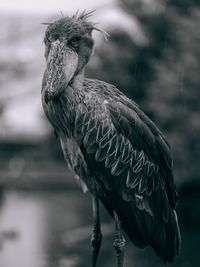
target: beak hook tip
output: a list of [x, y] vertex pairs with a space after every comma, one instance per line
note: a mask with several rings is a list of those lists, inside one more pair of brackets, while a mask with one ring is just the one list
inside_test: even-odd
[[47, 104], [52, 100], [53, 96], [51, 94], [51, 92], [50, 94], [47, 90], [45, 93], [44, 99], [46, 104]]

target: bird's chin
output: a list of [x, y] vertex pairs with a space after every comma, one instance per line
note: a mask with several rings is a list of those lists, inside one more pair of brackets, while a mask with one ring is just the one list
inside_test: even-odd
[[44, 99], [46, 104], [47, 104], [51, 101], [55, 99], [62, 93], [64, 89], [58, 89], [58, 90], [54, 92], [47, 90], [44, 91]]
[[44, 99], [46, 104], [47, 104], [54, 99], [55, 95], [54, 97], [54, 94], [50, 93], [52, 92], [46, 91], [44, 93]]

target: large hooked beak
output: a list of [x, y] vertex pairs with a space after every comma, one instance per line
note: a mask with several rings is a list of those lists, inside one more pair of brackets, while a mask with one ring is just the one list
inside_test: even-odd
[[56, 41], [52, 43], [51, 47], [47, 61], [47, 66], [45, 72], [45, 80], [46, 82], [44, 90], [45, 98], [45, 102], [47, 103], [60, 94], [67, 87], [69, 83], [72, 79], [76, 71], [78, 63], [78, 54], [63, 43], [58, 40], [56, 40]]

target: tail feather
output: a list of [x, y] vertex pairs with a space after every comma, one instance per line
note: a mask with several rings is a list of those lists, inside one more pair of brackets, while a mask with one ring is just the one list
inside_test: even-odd
[[156, 231], [153, 236], [152, 240], [151, 245], [155, 250], [158, 255], [166, 262], [173, 262], [174, 258], [174, 257], [178, 255], [180, 251], [181, 239], [176, 212], [173, 208], [170, 213], [170, 217], [166, 223], [164, 221], [157, 227]]
[[[122, 226], [124, 230], [135, 245], [141, 248], [143, 248], [149, 245], [154, 248], [158, 256], [162, 258], [166, 262], [173, 262], [174, 258], [179, 254], [180, 250], [180, 245], [181, 241], [180, 234], [176, 212], [174, 209], [170, 209], [170, 213], [167, 222], [164, 219], [162, 222], [154, 219], [148, 212], [138, 210], [133, 203], [124, 201], [118, 198], [113, 197], [113, 201], [114, 209], [117, 213], [122, 223]], [[109, 205], [109, 202], [106, 201], [106, 198], [101, 198], [102, 202], [113, 217], [113, 206]]]

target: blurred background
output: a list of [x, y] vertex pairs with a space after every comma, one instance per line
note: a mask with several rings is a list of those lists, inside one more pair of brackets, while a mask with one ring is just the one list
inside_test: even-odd
[[[43, 39], [45, 28], [41, 23], [61, 16], [60, 11], [67, 15], [72, 15], [78, 9], [97, 10], [91, 19], [112, 36], [107, 43], [99, 33], [95, 33], [96, 48], [87, 70], [87, 76], [100, 79], [114, 84], [130, 97], [134, 99], [155, 122], [168, 138], [172, 148], [176, 181], [180, 197], [178, 211], [182, 235], [182, 249], [180, 257], [172, 265], [176, 267], [200, 267], [199, 251], [200, 237], [200, 108], [200, 2], [196, 0], [89, 0], [55, 0], [30, 1], [22, 0], [0, 1], [0, 175], [0, 267], [83, 267], [90, 266], [90, 238], [92, 218], [91, 194], [83, 194], [65, 164], [60, 147], [49, 124], [43, 114], [40, 97], [41, 82], [45, 64]], [[116, 261], [112, 246], [114, 227], [106, 211], [102, 207], [103, 240], [98, 266], [115, 266]], [[132, 267], [164, 266], [151, 249], [139, 250], [128, 241], [125, 256], [125, 267]]]

